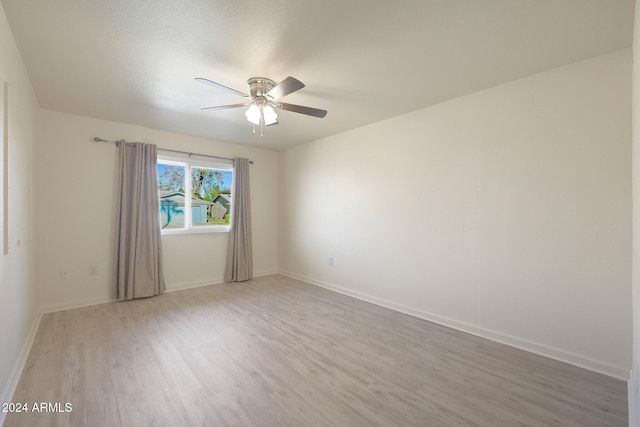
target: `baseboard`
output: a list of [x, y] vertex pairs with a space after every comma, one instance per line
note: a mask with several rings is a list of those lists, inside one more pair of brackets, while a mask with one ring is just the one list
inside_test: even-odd
[[166, 288], [166, 292], [174, 292], [194, 288], [195, 288], [223, 283], [225, 281], [221, 278], [211, 279], [211, 280], [191, 282], [187, 282], [175, 284], [168, 284]]
[[[98, 298], [93, 298], [43, 306], [41, 310], [43, 314], [48, 313], [56, 312], [85, 307], [117, 301], [117, 300], [106, 297], [96, 297]], [[166, 288], [166, 292], [172, 292], [194, 288], [224, 283], [223, 277], [202, 281], [188, 282], [172, 284], [168, 284]], [[278, 270], [262, 270], [254, 273], [254, 277], [260, 277], [269, 275], [278, 274]]]
[[586, 369], [625, 381], [629, 381], [630, 373], [628, 369], [612, 365], [607, 363], [543, 344], [523, 339], [499, 332], [438, 315], [422, 310], [404, 305], [325, 282], [286, 271], [280, 271], [279, 274], [355, 298], [419, 318], [497, 342], [536, 354]]
[[272, 275], [279, 274], [279, 270], [260, 270], [262, 271], [254, 272], [254, 277], [260, 277]]
[[[42, 307], [42, 313], [50, 313], [85, 307], [107, 303], [116, 302], [117, 299], [102, 297], [93, 298], [68, 302], [50, 305]], [[222, 279], [217, 280], [212, 280], [174, 284], [167, 285], [166, 292], [172, 292], [216, 284], [223, 283]]]
[[[172, 292], [194, 288], [200, 287], [220, 284], [225, 283], [224, 278], [221, 277], [217, 278], [204, 281], [188, 282], [176, 284], [167, 285], [167, 289], [166, 292]], [[263, 270], [258, 272], [254, 272], [253, 278], [271, 275], [278, 274], [278, 270]]]
[[[7, 384], [2, 392], [0, 396], [0, 402], [11, 402], [24, 368], [36, 335], [43, 313], [39, 313], [32, 322], [26, 339], [21, 349], [17, 359], [10, 374]], [[0, 426], [3, 425], [6, 417], [6, 413], [0, 411]]]
[[43, 306], [41, 310], [43, 314], [56, 312], [79, 308], [95, 305], [107, 303], [115, 301], [116, 300], [106, 297], [97, 297], [88, 299], [73, 301], [45, 306]]

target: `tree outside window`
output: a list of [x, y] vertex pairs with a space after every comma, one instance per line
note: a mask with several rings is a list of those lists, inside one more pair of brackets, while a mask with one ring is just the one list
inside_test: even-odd
[[178, 161], [159, 157], [157, 166], [158, 170], [158, 185], [160, 201], [160, 220], [163, 231], [172, 230], [192, 230], [211, 231], [222, 228], [227, 229], [230, 223], [231, 203], [232, 197], [231, 193], [233, 173], [230, 165], [215, 165], [202, 162]]

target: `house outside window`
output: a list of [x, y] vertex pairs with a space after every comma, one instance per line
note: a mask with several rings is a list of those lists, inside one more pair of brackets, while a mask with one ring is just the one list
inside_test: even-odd
[[198, 232], [228, 231], [231, 219], [231, 206], [232, 196], [231, 192], [233, 176], [232, 165], [188, 159], [177, 159], [158, 155], [157, 167], [158, 177], [158, 187], [160, 203], [160, 225], [163, 234]]

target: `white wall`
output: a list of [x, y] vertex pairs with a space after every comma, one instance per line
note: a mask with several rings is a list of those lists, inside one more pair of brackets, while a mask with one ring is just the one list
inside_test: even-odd
[[[0, 402], [6, 402], [15, 388], [38, 318], [38, 300], [35, 276], [35, 235], [31, 226], [31, 186], [33, 181], [31, 174], [31, 147], [35, 140], [35, 134], [32, 130], [36, 120], [37, 103], [26, 71], [5, 17], [4, 12], [0, 7], [0, 95], [3, 82], [7, 82], [9, 86], [9, 115], [8, 119], [9, 131], [9, 194], [10, 198], [9, 255], [3, 255], [0, 249]], [[0, 172], [0, 205], [3, 191], [3, 173]], [[2, 240], [2, 208], [0, 208], [0, 243]], [[3, 154], [0, 149], [0, 171], [4, 170], [2, 158]], [[5, 416], [0, 412], [0, 426]], [[2, 134], [0, 125], [0, 147]]]
[[[42, 137], [37, 156], [38, 169], [41, 176], [37, 190], [40, 206], [38, 222], [40, 236], [38, 277], [41, 288], [42, 306], [47, 311], [108, 301], [111, 295], [110, 282], [111, 277], [114, 182], [116, 163], [116, 147], [111, 144], [99, 144], [91, 141], [96, 136], [110, 140], [142, 141], [156, 144], [158, 147], [228, 157], [247, 157], [256, 162], [251, 166], [251, 196], [253, 220], [254, 273], [258, 275], [276, 273], [278, 266], [277, 250], [278, 230], [277, 226], [278, 198], [277, 178], [278, 156], [276, 152], [112, 122], [44, 110], [39, 111], [39, 133]], [[162, 237], [165, 279], [169, 290], [192, 286], [222, 282], [225, 264], [228, 233], [208, 233], [193, 235], [167, 235]], [[89, 276], [89, 265], [98, 265], [99, 276]], [[66, 270], [71, 274], [68, 279], [60, 279], [60, 270]]]
[[[631, 363], [631, 134], [631, 50], [624, 50], [500, 86], [385, 121], [283, 151], [280, 157], [280, 269], [286, 274], [504, 342], [627, 379]], [[334, 266], [329, 265], [328, 256], [334, 256]]]

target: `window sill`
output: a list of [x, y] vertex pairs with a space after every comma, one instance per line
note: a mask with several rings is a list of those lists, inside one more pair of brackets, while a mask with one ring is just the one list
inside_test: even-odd
[[161, 235], [173, 235], [196, 234], [224, 233], [228, 233], [230, 230], [230, 226], [226, 225], [227, 226], [212, 226], [202, 227], [187, 229], [167, 229], [161, 230]]

